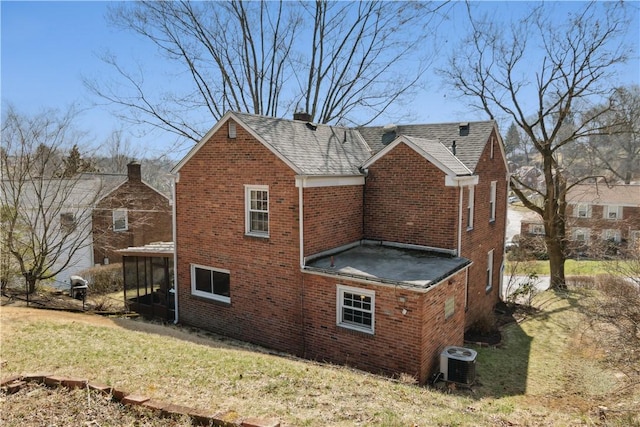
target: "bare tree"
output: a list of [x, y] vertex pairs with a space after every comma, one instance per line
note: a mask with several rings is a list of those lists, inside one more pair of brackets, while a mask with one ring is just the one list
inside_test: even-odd
[[617, 88], [606, 105], [597, 108], [606, 109], [605, 114], [601, 115], [595, 123], [596, 127], [605, 129], [605, 133], [593, 136], [587, 139], [585, 146], [586, 152], [592, 155], [593, 167], [610, 172], [614, 179], [620, 180], [628, 184], [636, 175], [640, 174], [640, 85], [631, 85], [630, 86]]
[[123, 108], [122, 118], [136, 124], [142, 124], [173, 132], [183, 139], [198, 141], [213, 121], [219, 119], [228, 109], [276, 117], [303, 109], [319, 122], [357, 122], [356, 117], [367, 117], [367, 123], [389, 109], [390, 105], [413, 96], [409, 89], [418, 85], [426, 67], [424, 57], [434, 51], [425, 46], [442, 3], [400, 2], [333, 2], [322, 0], [311, 2], [249, 2], [234, 0], [228, 2], [148, 1], [122, 4], [111, 10], [110, 21], [117, 26], [134, 32], [153, 43], [165, 58], [182, 70], [181, 81], [191, 81], [189, 93], [154, 92], [144, 86], [144, 73], [124, 69], [114, 56], [105, 55], [105, 61], [114, 68], [130, 90], [123, 93], [121, 82], [100, 82], [85, 80], [87, 87], [101, 98]]
[[72, 123], [74, 116], [72, 110], [63, 115], [51, 110], [31, 117], [22, 115], [10, 107], [5, 112], [2, 123], [2, 142], [0, 208], [3, 214], [3, 246], [13, 257], [26, 281], [28, 292], [33, 292], [38, 281], [53, 278], [65, 269], [72, 266], [81, 252], [90, 246], [91, 217], [92, 207], [100, 192], [100, 181], [79, 174], [63, 178], [55, 178], [56, 172], [65, 170], [64, 152], [71, 149], [76, 144], [80, 145], [80, 135], [74, 132]]
[[461, 94], [475, 100], [472, 105], [486, 112], [491, 119], [506, 117], [516, 123], [540, 158], [544, 182], [543, 189], [531, 187], [512, 176], [511, 187], [527, 208], [542, 216], [545, 229], [545, 238], [550, 264], [552, 288], [565, 287], [564, 265], [566, 257], [566, 194], [570, 187], [589, 177], [568, 177], [559, 154], [564, 147], [591, 135], [602, 133], [604, 129], [593, 123], [607, 111], [591, 109], [611, 94], [616, 66], [627, 60], [627, 53], [621, 39], [629, 23], [625, 16], [625, 5], [618, 3], [603, 3], [592, 2], [578, 8], [566, 16], [562, 24], [551, 18], [553, 5], [541, 4], [522, 20], [508, 25], [500, 25], [493, 19], [478, 20], [474, 16], [468, 3], [469, 16], [472, 26], [471, 34], [460, 49], [450, 57], [449, 65], [442, 72], [450, 85]]

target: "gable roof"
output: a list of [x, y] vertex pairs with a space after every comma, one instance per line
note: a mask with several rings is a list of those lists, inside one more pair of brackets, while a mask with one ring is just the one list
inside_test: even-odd
[[441, 170], [447, 175], [452, 176], [471, 175], [472, 171], [468, 168], [446, 147], [439, 141], [401, 135], [371, 158], [365, 162], [364, 167], [368, 167], [401, 143], [404, 143]]
[[605, 184], [578, 184], [569, 189], [566, 199], [568, 203], [573, 204], [619, 205], [627, 206], [640, 207], [640, 185], [636, 184], [625, 184], [608, 186]]
[[299, 175], [319, 176], [338, 175], [361, 175], [359, 168], [371, 155], [371, 150], [356, 130], [347, 128], [312, 123], [296, 120], [281, 119], [244, 113], [228, 112], [205, 136], [174, 168], [172, 172], [177, 172], [196, 151], [211, 138], [228, 120], [232, 119], [249, 132], [259, 141], [293, 169]]
[[[411, 137], [437, 141], [446, 147], [451, 147], [452, 143], [456, 142], [456, 156], [471, 172], [475, 170], [481, 155], [493, 130], [497, 129], [495, 121], [476, 121], [476, 122], [429, 124], [363, 127], [358, 129], [365, 141], [377, 152], [381, 150], [396, 138], [393, 133], [397, 136], [401, 135]], [[462, 125], [466, 125], [466, 129], [461, 129]], [[499, 132], [495, 132], [499, 137]]]
[[[393, 126], [391, 133], [389, 127], [371, 127], [351, 128], [310, 123], [305, 121], [284, 119], [237, 112], [227, 112], [218, 122], [189, 152], [171, 171], [175, 174], [217, 132], [230, 120], [235, 121], [285, 163], [298, 175], [309, 176], [362, 176], [361, 168], [365, 163], [370, 164], [373, 155], [377, 153], [384, 155], [388, 146], [400, 136], [404, 136], [402, 140], [449, 175], [469, 175], [473, 173], [492, 132], [495, 128], [498, 141], [500, 137], [494, 121], [481, 121], [475, 122]], [[456, 155], [449, 148], [456, 140]], [[501, 152], [503, 144], [499, 144]]]

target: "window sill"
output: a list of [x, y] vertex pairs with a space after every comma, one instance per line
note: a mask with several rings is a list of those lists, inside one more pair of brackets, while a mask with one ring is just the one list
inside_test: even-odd
[[352, 334], [359, 335], [365, 337], [374, 337], [374, 331], [370, 330], [361, 329], [347, 324], [338, 324], [336, 325], [338, 329]]
[[468, 232], [473, 230], [473, 229], [472, 225], [471, 227], [467, 227], [466, 230]]
[[245, 236], [248, 237], [264, 239], [269, 239], [270, 235], [268, 234], [250, 233], [245, 232]]
[[205, 301], [215, 303], [226, 306], [230, 306], [231, 304], [231, 299], [228, 297], [218, 297], [207, 295], [195, 293], [193, 291], [190, 295], [191, 297], [196, 299]]

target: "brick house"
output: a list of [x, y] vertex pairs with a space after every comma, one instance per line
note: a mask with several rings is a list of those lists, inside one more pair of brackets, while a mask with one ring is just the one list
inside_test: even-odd
[[[570, 256], [587, 256], [593, 258], [600, 258], [613, 255], [623, 255], [627, 249], [637, 248], [640, 243], [640, 184], [618, 184], [608, 186], [602, 182], [597, 184], [581, 184], [571, 187], [566, 195], [567, 205], [566, 214], [567, 218], [566, 233], [568, 240], [567, 245]], [[521, 235], [526, 236], [544, 236], [543, 221], [539, 218], [521, 222]]]
[[392, 375], [407, 372], [423, 383], [437, 368], [439, 354], [447, 345], [463, 345], [464, 329], [492, 310], [500, 295], [506, 219], [507, 165], [495, 122], [353, 128], [311, 124], [303, 114], [290, 121], [229, 111], [175, 167], [175, 208], [177, 321], [305, 357]]
[[142, 246], [151, 242], [166, 241], [172, 241], [172, 208], [169, 198], [156, 190], [142, 180], [140, 163], [132, 162], [127, 165], [127, 179], [105, 195], [97, 202], [92, 215], [93, 257], [95, 264], [104, 264], [122, 262], [122, 255], [116, 250], [130, 247]]

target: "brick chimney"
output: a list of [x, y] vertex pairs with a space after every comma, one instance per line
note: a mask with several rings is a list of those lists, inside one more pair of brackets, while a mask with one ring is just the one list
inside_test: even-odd
[[128, 181], [133, 182], [140, 182], [141, 180], [141, 167], [140, 163], [136, 161], [133, 161], [127, 164], [128, 174]]
[[295, 113], [294, 114], [294, 120], [309, 122], [313, 121], [312, 120], [312, 115], [306, 112], [297, 112]]

